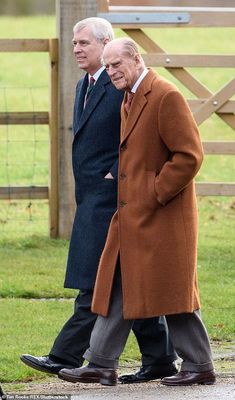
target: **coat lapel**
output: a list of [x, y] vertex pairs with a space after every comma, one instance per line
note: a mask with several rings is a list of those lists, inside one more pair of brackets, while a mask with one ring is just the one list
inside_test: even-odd
[[143, 110], [147, 104], [148, 100], [147, 100], [146, 96], [151, 90], [152, 82], [156, 77], [155, 73], [151, 69], [146, 76], [140, 84], [132, 101], [131, 108], [129, 114], [127, 114], [124, 108], [124, 104], [126, 100], [126, 93], [125, 95], [121, 111], [122, 122], [121, 131], [121, 144], [128, 137], [134, 128]]
[[78, 129], [78, 131], [81, 130], [84, 125], [90, 117], [92, 115], [93, 111], [104, 95], [106, 90], [105, 89], [105, 85], [110, 82], [110, 80], [105, 70], [104, 70], [97, 81], [95, 85], [91, 95], [89, 98], [89, 102], [84, 109], [84, 95], [81, 100], [82, 102], [83, 103], [79, 105], [80, 110], [82, 106], [82, 109], [81, 116], [79, 120]]

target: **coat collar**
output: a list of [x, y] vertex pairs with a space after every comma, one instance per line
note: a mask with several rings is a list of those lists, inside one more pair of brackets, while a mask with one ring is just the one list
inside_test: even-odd
[[124, 105], [126, 100], [127, 93], [125, 93], [124, 99], [122, 104], [121, 113], [121, 121], [122, 119], [121, 128], [121, 143], [129, 136], [137, 122], [142, 112], [148, 101], [146, 96], [152, 89], [152, 83], [156, 78], [156, 74], [151, 68], [148, 73], [142, 81], [139, 86], [132, 101], [131, 110], [129, 114], [125, 111]]
[[84, 100], [88, 82], [88, 74], [85, 75], [83, 82], [81, 86], [80, 93], [78, 94], [79, 98], [78, 105], [78, 115], [79, 121], [77, 129], [77, 132], [82, 128], [89, 118], [93, 112], [93, 111], [102, 98], [105, 93], [105, 84], [110, 83], [110, 79], [108, 76], [107, 72], [104, 70], [101, 74], [95, 85], [91, 96], [89, 99], [89, 103], [85, 109], [84, 108]]

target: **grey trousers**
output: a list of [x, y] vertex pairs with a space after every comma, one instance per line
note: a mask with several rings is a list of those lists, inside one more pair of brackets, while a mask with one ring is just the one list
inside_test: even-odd
[[[123, 314], [122, 293], [120, 269], [119, 266], [116, 271], [112, 293], [108, 317], [98, 316], [91, 335], [90, 342], [90, 348], [86, 350], [83, 356], [86, 360], [104, 367], [117, 368], [120, 355], [123, 351], [130, 332], [135, 320], [123, 320]], [[189, 313], [171, 315], [166, 317], [171, 339], [177, 353], [182, 359], [182, 363], [181, 370], [193, 372], [200, 372], [213, 370], [213, 366], [212, 355], [208, 335], [205, 327], [201, 319], [199, 310]]]

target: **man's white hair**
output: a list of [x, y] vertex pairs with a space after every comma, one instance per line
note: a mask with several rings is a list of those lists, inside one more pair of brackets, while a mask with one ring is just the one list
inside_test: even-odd
[[137, 43], [132, 39], [128, 37], [123, 37], [121, 38], [115, 39], [116, 44], [117, 43], [120, 43], [122, 47], [122, 52], [130, 56], [130, 57], [134, 57], [136, 54], [140, 55]]
[[[132, 39], [128, 37], [123, 37], [115, 39], [110, 43], [109, 42], [107, 48], [109, 48], [115, 46], [116, 46], [116, 44], [120, 45], [122, 53], [127, 56], [133, 58], [137, 55], [138, 55], [142, 65], [143, 66], [145, 67], [145, 64], [143, 59], [138, 48], [138, 46], [136, 42]], [[103, 64], [105, 64], [104, 61], [103, 57], [102, 60]]]
[[114, 32], [111, 24], [105, 19], [97, 17], [91, 17], [82, 20], [76, 23], [73, 28], [73, 33], [78, 32], [85, 28], [86, 27], [90, 27], [94, 36], [97, 40], [98, 41], [102, 41], [108, 37], [109, 41], [113, 40], [114, 38]]

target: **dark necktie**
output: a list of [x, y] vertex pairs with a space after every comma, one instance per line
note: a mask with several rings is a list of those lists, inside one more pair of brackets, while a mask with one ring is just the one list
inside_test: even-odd
[[86, 95], [85, 98], [84, 107], [86, 106], [87, 102], [92, 91], [94, 87], [95, 81], [95, 80], [91, 75], [87, 89]]
[[129, 112], [131, 105], [132, 99], [133, 101], [134, 93], [132, 92], [128, 92], [127, 95], [127, 99], [124, 106], [126, 111], [127, 111], [127, 113]]

